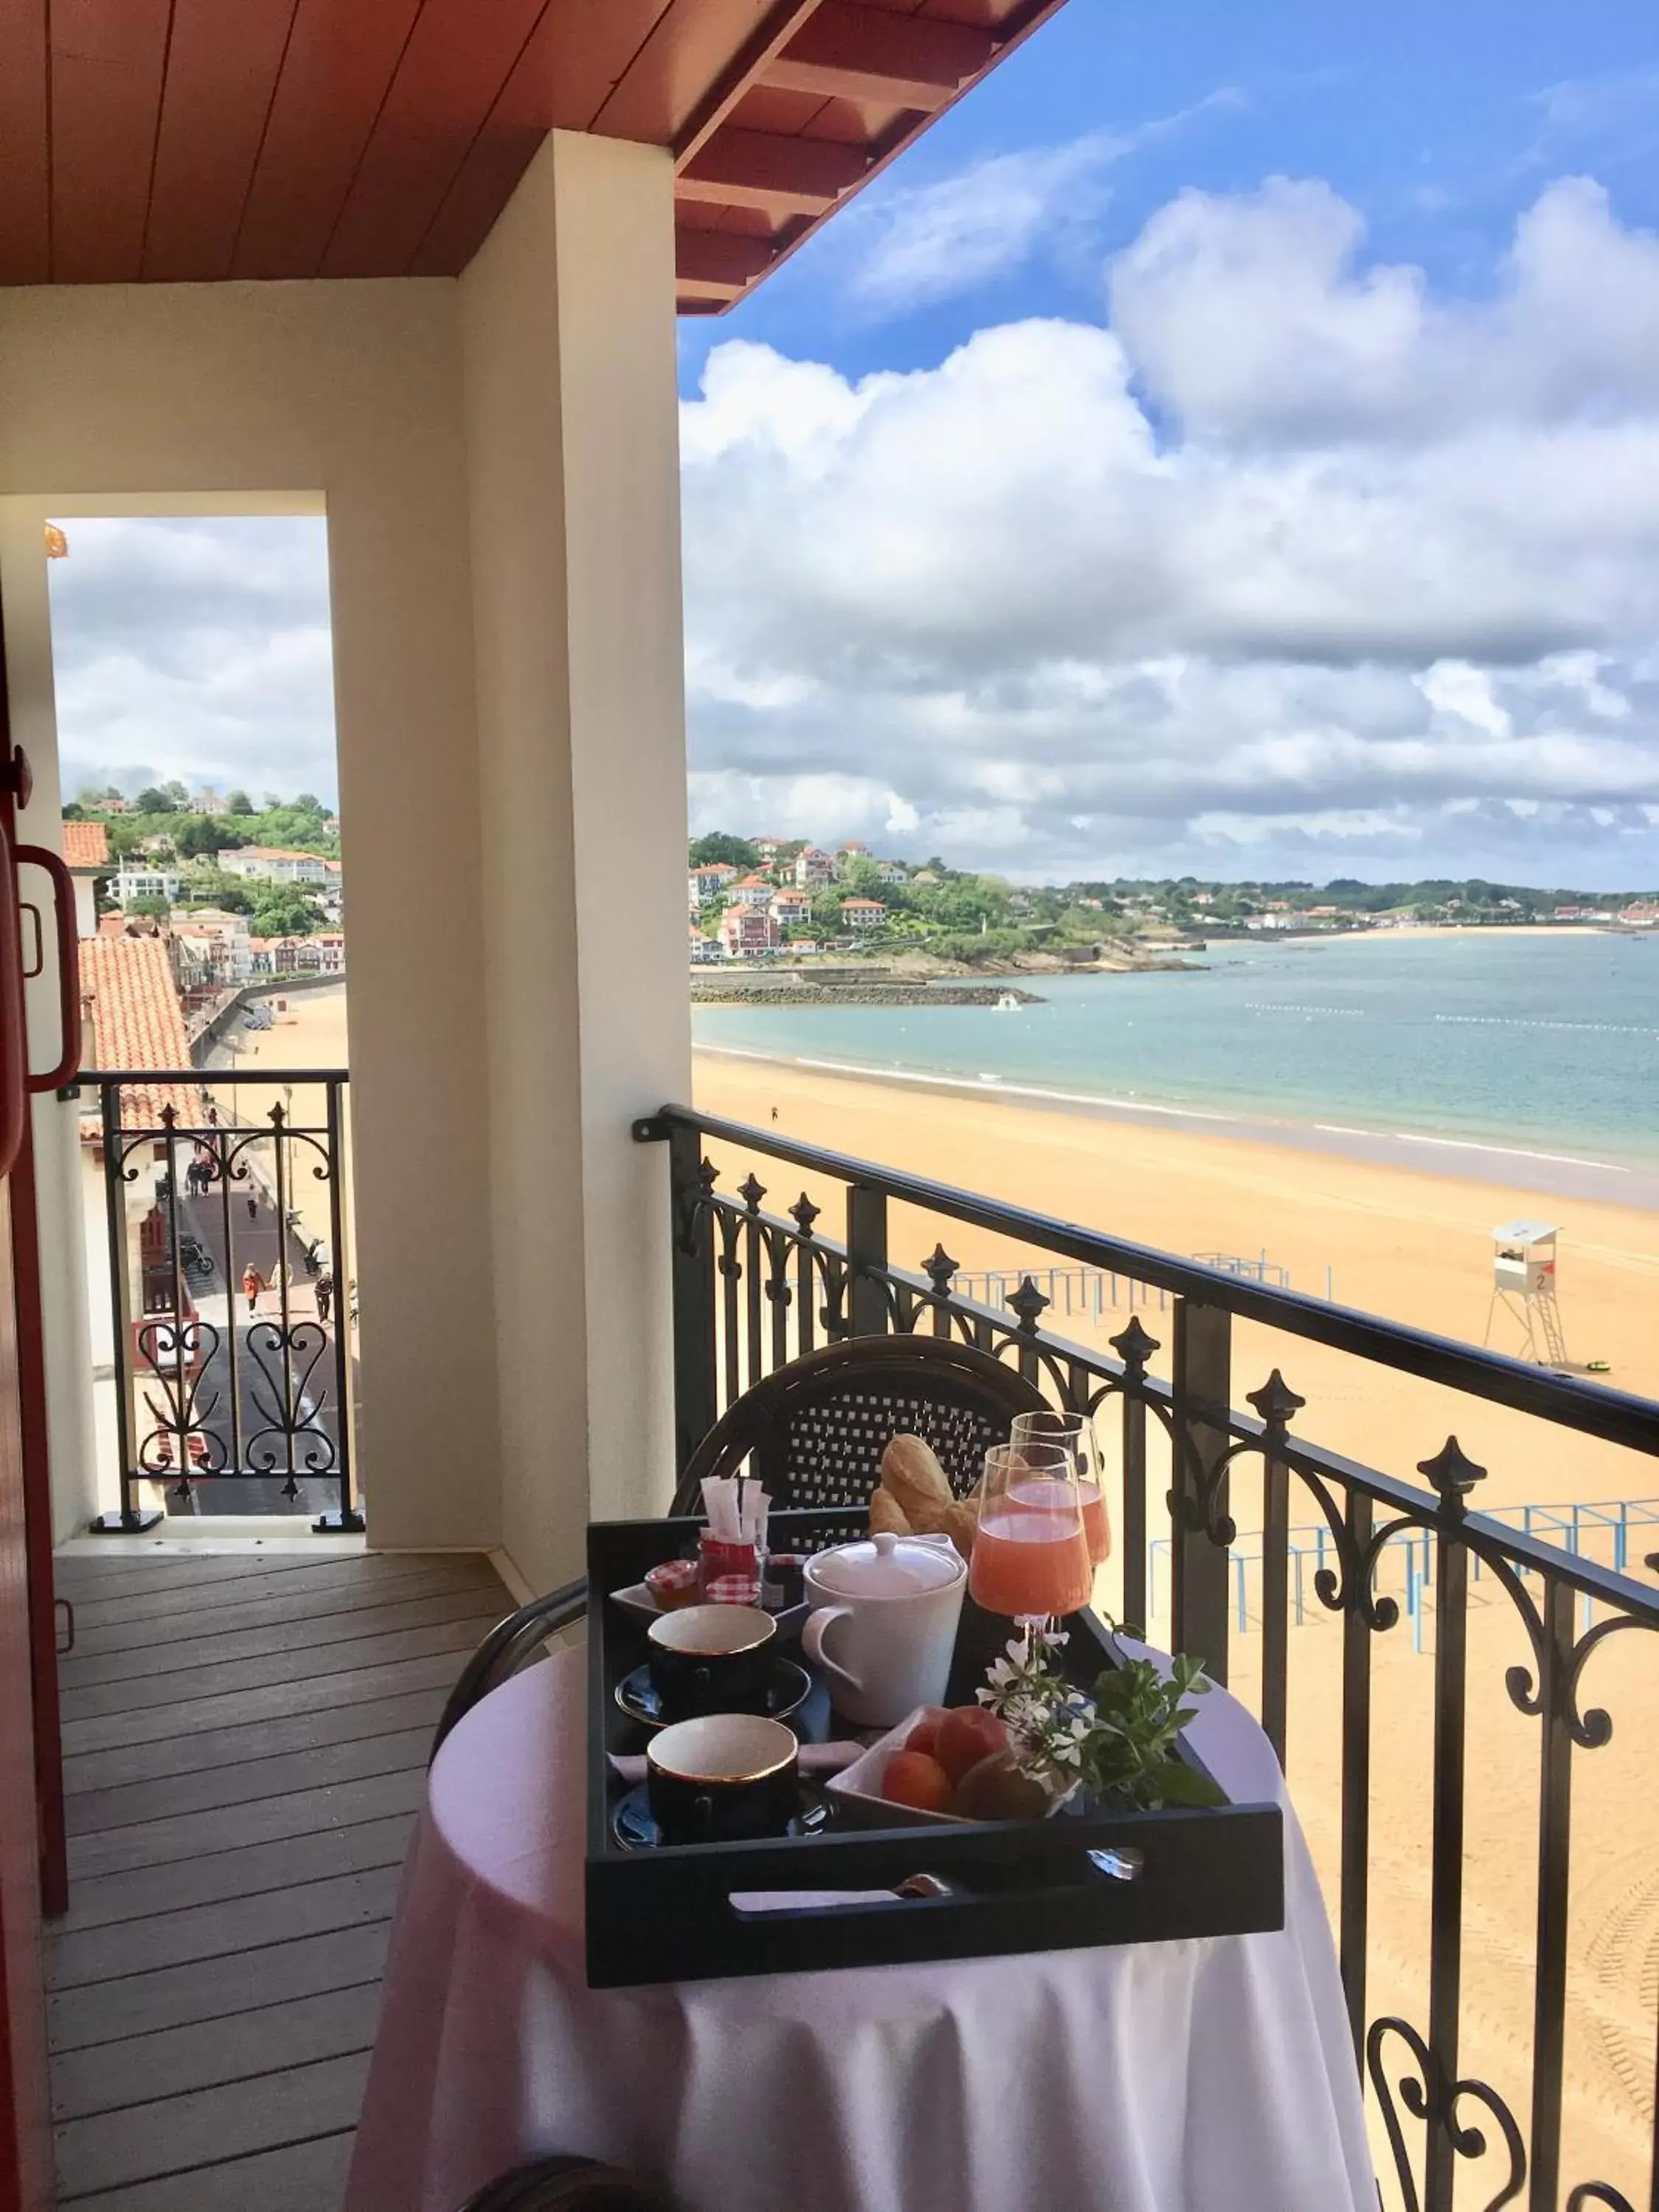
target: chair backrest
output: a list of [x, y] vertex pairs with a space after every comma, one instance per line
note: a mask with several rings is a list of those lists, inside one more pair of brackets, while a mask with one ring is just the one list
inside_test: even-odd
[[587, 1606], [586, 1582], [583, 1577], [506, 1615], [487, 1633], [468, 1659], [450, 1694], [435, 1730], [429, 1758], [434, 1757], [448, 1733], [489, 1691], [539, 1656], [546, 1640], [584, 1619]]
[[583, 2156], [555, 2155], [503, 2174], [470, 2197], [459, 2212], [676, 2212], [670, 2197], [653, 2183]]
[[957, 1497], [964, 1497], [979, 1480], [987, 1449], [1006, 1438], [1015, 1414], [1040, 1409], [1046, 1402], [1038, 1389], [1009, 1364], [960, 1341], [933, 1336], [901, 1334], [858, 1338], [805, 1355], [762, 1380], [734, 1403], [694, 1453], [681, 1480], [673, 1510], [678, 1514], [700, 1511], [702, 1479], [733, 1474], [753, 1457], [750, 1470], [764, 1483], [776, 1509], [863, 1506], [879, 1481], [879, 1462], [886, 1444], [897, 1433], [920, 1436], [933, 1448]]

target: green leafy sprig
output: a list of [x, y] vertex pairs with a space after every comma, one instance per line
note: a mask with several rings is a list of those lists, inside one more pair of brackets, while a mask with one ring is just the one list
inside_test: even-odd
[[1127, 1658], [1099, 1675], [1090, 1697], [1060, 1673], [1056, 1653], [1067, 1639], [1032, 1623], [1006, 1647], [1006, 1656], [994, 1662], [978, 1697], [1008, 1727], [1011, 1749], [1019, 1769], [1058, 1800], [1081, 1788], [1103, 1805], [1146, 1810], [1221, 1803], [1224, 1796], [1210, 1778], [1180, 1758], [1176, 1741], [1197, 1709], [1185, 1700], [1208, 1693], [1200, 1659], [1188, 1654], [1176, 1656], [1167, 1678], [1150, 1658]]

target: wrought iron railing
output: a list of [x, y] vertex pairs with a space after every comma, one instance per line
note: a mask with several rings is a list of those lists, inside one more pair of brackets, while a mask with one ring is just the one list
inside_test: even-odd
[[[1443, 1421], [1439, 1389], [1458, 1393], [1466, 1437], [1527, 1414], [1570, 1449], [1627, 1452], [1632, 1496], [1652, 1493], [1659, 1404], [962, 1191], [674, 1107], [635, 1125], [636, 1139], [668, 1144], [672, 1200], [676, 1409], [681, 1462], [728, 1404], [769, 1370], [823, 1342], [901, 1330], [957, 1336], [1014, 1364], [1057, 1402], [1111, 1415], [1118, 1537], [1113, 1594], [1125, 1621], [1149, 1622], [1252, 1702], [1290, 1777], [1332, 1904], [1357, 2065], [1364, 2072], [1389, 2207], [1408, 2212], [1525, 2204], [1528, 2212], [1659, 2212], [1655, 2110], [1659, 1976], [1659, 1850], [1636, 1832], [1656, 1793], [1638, 1780], [1615, 1812], [1593, 1795], [1574, 1836], [1574, 1768], [1613, 1737], [1612, 1715], [1583, 1699], [1586, 1667], [1626, 1630], [1659, 1630], [1659, 1589], [1627, 1571], [1594, 1557], [1595, 1522], [1565, 1547], [1471, 1508], [1486, 1472], [1438, 1425], [1413, 1481], [1307, 1441], [1294, 1430], [1305, 1402], [1274, 1364], [1235, 1407], [1235, 1322], [1266, 1328], [1328, 1374], [1329, 1352], [1391, 1373], [1408, 1419]], [[1096, 1344], [1049, 1334], [1042, 1292], [1027, 1278], [1000, 1308], [963, 1296], [943, 1236], [960, 1232], [1148, 1285], [1167, 1305], [1104, 1315]], [[1659, 1653], [1644, 1638], [1621, 1644], [1608, 1672], [1632, 1697], [1623, 1741], [1644, 1755], [1659, 1669], [1632, 1686], [1632, 1660]], [[1633, 1865], [1614, 1911], [1575, 1929], [1575, 1874]], [[800, 1170], [808, 1186], [786, 1211], [768, 1211], [760, 1170]], [[889, 1254], [897, 1226], [932, 1252], [912, 1270]], [[1229, 1642], [1231, 1610], [1255, 1611], [1251, 1632]], [[1154, 1560], [1168, 1616], [1150, 1612]], [[845, 1233], [821, 1233], [830, 1207]], [[975, 1260], [981, 1281], [1002, 1251]]]
[[130, 1534], [171, 1513], [309, 1513], [321, 1533], [362, 1529], [352, 1465], [356, 1301], [351, 1260], [346, 1072], [308, 1069], [262, 1073], [183, 1069], [124, 1073], [84, 1071], [66, 1097], [81, 1100], [82, 1146], [100, 1175], [107, 1261], [107, 1302], [93, 1296], [94, 1334], [106, 1330], [119, 1505], [94, 1526]]

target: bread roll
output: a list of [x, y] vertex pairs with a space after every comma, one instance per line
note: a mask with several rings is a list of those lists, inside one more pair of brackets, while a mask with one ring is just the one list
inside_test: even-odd
[[977, 1524], [976, 1512], [971, 1504], [958, 1502], [944, 1510], [934, 1524], [921, 1533], [947, 1534], [963, 1560], [970, 1559]]
[[921, 1438], [910, 1435], [894, 1436], [884, 1450], [880, 1464], [881, 1481], [915, 1528], [923, 1528], [925, 1515], [942, 1512], [953, 1503], [951, 1487], [933, 1450]]
[[908, 1518], [890, 1493], [884, 1487], [878, 1487], [872, 1493], [869, 1513], [870, 1533], [873, 1535], [884, 1533], [902, 1535], [913, 1533]]

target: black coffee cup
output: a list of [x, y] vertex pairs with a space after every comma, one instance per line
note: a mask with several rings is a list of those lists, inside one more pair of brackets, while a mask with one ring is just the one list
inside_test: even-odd
[[647, 1785], [650, 1809], [663, 1843], [681, 1844], [732, 1841], [782, 1835], [799, 1810], [798, 1740], [786, 1725], [758, 1716], [726, 1711], [679, 1723], [661, 1730], [647, 1747]]
[[678, 1721], [720, 1712], [760, 1712], [763, 1708], [773, 1674], [775, 1620], [758, 1607], [703, 1605], [672, 1611], [655, 1620], [649, 1630], [648, 1672], [665, 1720]]

